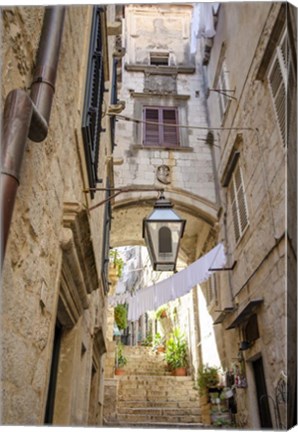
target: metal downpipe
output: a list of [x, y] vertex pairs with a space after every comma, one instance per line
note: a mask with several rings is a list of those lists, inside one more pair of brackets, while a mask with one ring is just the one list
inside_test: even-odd
[[55, 83], [62, 36], [65, 12], [65, 7], [49, 7], [46, 8], [38, 52], [35, 72], [33, 78], [31, 97], [23, 90], [19, 89], [11, 91], [6, 98], [3, 117], [1, 143], [1, 180], [0, 187], [1, 233], [1, 268], [4, 259], [8, 235], [13, 214], [13, 210], [18, 186], [20, 182], [20, 173], [27, 137], [36, 142], [40, 142], [46, 138], [48, 131], [48, 126], [55, 89]]

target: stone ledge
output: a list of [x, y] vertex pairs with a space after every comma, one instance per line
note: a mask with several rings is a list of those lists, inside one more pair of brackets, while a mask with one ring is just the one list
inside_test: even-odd
[[195, 150], [191, 147], [178, 147], [180, 146], [174, 147], [170, 147], [152, 146], [133, 145], [130, 147], [135, 150], [151, 150], [170, 151], [186, 152], [190, 153], [194, 151]]

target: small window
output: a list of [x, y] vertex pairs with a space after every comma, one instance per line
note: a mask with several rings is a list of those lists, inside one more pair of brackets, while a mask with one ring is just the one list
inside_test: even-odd
[[174, 147], [179, 145], [179, 138], [178, 117], [178, 113], [177, 108], [164, 107], [144, 107], [144, 118], [145, 122], [144, 129], [144, 142], [143, 140], [145, 146], [159, 146]]
[[258, 339], [259, 337], [259, 331], [258, 326], [257, 315], [255, 314], [253, 314], [249, 319], [243, 329], [243, 335], [245, 340], [249, 342], [252, 342]]
[[229, 193], [232, 213], [234, 229], [236, 242], [239, 240], [248, 224], [248, 215], [247, 206], [244, 187], [241, 169], [238, 163], [232, 175], [229, 188]]
[[169, 53], [150, 53], [150, 65], [161, 66], [168, 66], [169, 64]]

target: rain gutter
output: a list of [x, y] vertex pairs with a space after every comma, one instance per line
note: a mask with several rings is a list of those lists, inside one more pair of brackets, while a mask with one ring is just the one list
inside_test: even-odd
[[30, 96], [23, 90], [19, 89], [12, 90], [8, 95], [5, 101], [2, 129], [1, 160], [1, 191], [0, 195], [1, 225], [1, 268], [3, 263], [17, 190], [20, 183], [20, 174], [27, 138], [37, 142], [43, 141], [47, 136], [53, 98], [55, 91], [55, 84], [65, 16], [65, 7], [46, 7], [33, 78]]

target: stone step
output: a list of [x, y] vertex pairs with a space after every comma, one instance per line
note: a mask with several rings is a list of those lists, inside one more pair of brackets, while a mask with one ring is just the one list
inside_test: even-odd
[[[158, 377], [158, 381], [161, 382], [172, 382], [176, 384], [179, 383], [184, 383], [184, 384], [188, 382], [193, 384], [194, 382], [191, 376], [177, 376], [167, 375], [169, 376]], [[156, 381], [156, 377], [150, 375], [143, 377], [145, 376], [132, 376], [124, 375], [118, 378], [121, 379], [121, 383], [127, 382], [130, 381], [135, 381], [142, 382], [147, 381], [149, 384], [149, 380], [152, 384], [152, 381]]]
[[185, 388], [185, 387], [194, 389], [195, 386], [192, 377], [188, 376], [184, 376], [178, 377], [180, 376], [166, 375], [157, 377], [150, 375], [141, 375], [143, 376], [135, 375], [123, 375], [119, 378], [120, 382], [119, 383], [120, 387], [133, 386], [142, 386], [146, 385], [150, 386], [158, 384], [160, 386], [171, 386], [177, 388], [177, 387], [181, 388]]
[[179, 414], [181, 415], [174, 415], [170, 416], [162, 415], [152, 415], [144, 414], [146, 415], [128, 414], [118, 414], [118, 419], [120, 423], [131, 423], [135, 424], [148, 422], [149, 424], [156, 423], [177, 423], [175, 424], [184, 423], [200, 423], [201, 419], [201, 415], [188, 415], [184, 413]]
[[184, 430], [193, 429], [213, 429], [213, 426], [207, 425], [202, 424], [204, 423], [178, 423], [180, 424], [169, 422], [154, 422], [156, 423], [151, 422], [127, 423], [116, 421], [112, 422], [104, 421], [104, 427], [110, 427], [114, 428], [118, 427], [125, 428], [135, 428], [139, 429], [143, 428], [164, 429], [162, 428], [169, 429], [186, 429]]
[[118, 395], [120, 399], [124, 398], [129, 395], [129, 397], [136, 398], [142, 398], [146, 400], [165, 398], [170, 401], [170, 398], [174, 398], [174, 400], [184, 400], [188, 398], [189, 400], [193, 399], [195, 400], [199, 400], [199, 396], [191, 390], [185, 389], [176, 389], [175, 393], [172, 389], [166, 388], [162, 389], [139, 388], [131, 389], [131, 391], [126, 391], [128, 390], [121, 388], [123, 389], [119, 389]]
[[186, 408], [180, 408], [158, 407], [146, 407], [148, 408], [140, 407], [129, 407], [131, 408], [123, 407], [119, 407], [118, 414], [134, 415], [138, 415], [159, 416], [179, 416], [187, 414], [188, 415], [200, 415], [200, 409], [197, 407], [193, 408], [189, 407], [186, 411]]
[[171, 400], [145, 400], [147, 401], [141, 400], [118, 400], [117, 404], [119, 409], [142, 408], [162, 408], [177, 409], [181, 408], [186, 409], [199, 409], [199, 404], [198, 400], [189, 401], [188, 399], [183, 401]]

